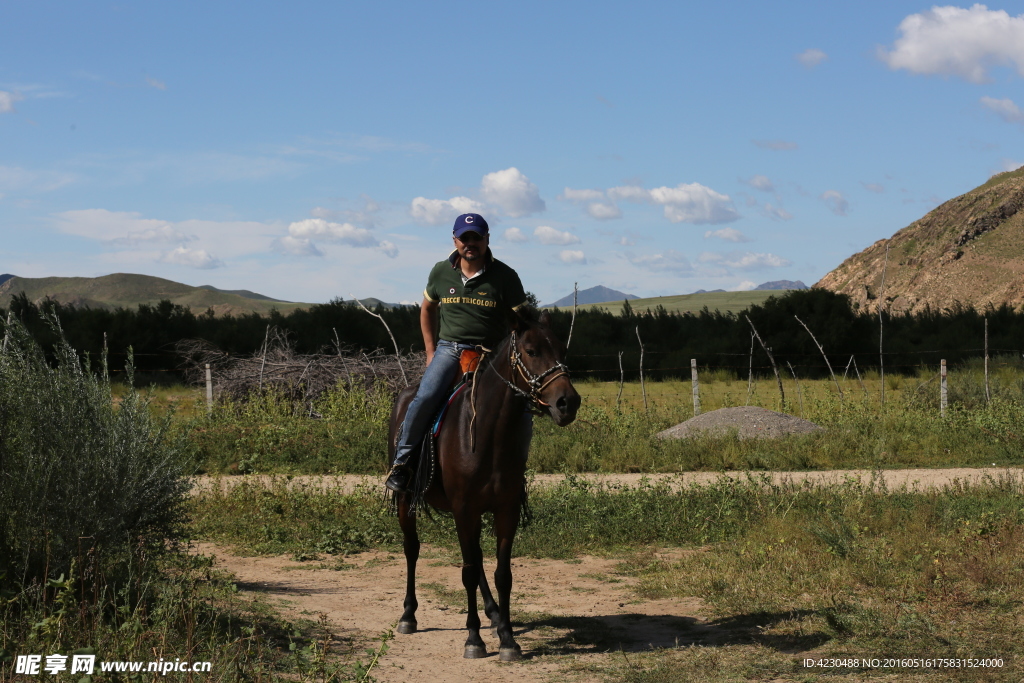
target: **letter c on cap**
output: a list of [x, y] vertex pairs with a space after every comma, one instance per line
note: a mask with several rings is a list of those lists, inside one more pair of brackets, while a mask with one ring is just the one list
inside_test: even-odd
[[472, 223], [474, 221], [474, 217], [471, 215], [469, 215], [464, 218], [464, 222], [468, 223]]

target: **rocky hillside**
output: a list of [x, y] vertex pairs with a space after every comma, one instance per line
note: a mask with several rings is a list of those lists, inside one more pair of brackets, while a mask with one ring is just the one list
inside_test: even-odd
[[983, 185], [943, 204], [888, 239], [880, 240], [861, 252], [851, 256], [814, 286], [849, 295], [856, 305], [874, 310], [880, 302], [893, 313], [918, 311], [929, 305], [933, 309], [943, 309], [962, 304], [979, 308], [1006, 303], [1018, 309], [1024, 306], [1024, 167], [1015, 171], [996, 175]]

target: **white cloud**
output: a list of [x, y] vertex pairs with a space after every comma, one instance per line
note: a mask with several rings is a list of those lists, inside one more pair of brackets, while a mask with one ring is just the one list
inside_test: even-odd
[[1006, 172], [1013, 171], [1021, 168], [1022, 164], [1019, 162], [1011, 159], [1003, 158], [1001, 161], [1001, 171]]
[[782, 140], [752, 140], [754, 145], [760, 148], [775, 151], [789, 151], [798, 149], [799, 145], [794, 142]]
[[563, 192], [556, 199], [572, 202], [581, 202], [600, 201], [605, 199], [605, 193], [599, 190], [587, 189], [578, 190], [566, 187]]
[[222, 261], [213, 256], [204, 249], [192, 249], [182, 246], [171, 251], [162, 253], [159, 259], [161, 262], [201, 269], [211, 269], [221, 267], [224, 265]]
[[713, 264], [736, 270], [758, 270], [768, 268], [783, 267], [791, 265], [790, 261], [776, 255], [768, 253], [736, 252], [725, 254], [710, 252], [704, 252], [697, 259], [702, 263]]
[[141, 219], [137, 221], [140, 229], [129, 231], [126, 236], [113, 239], [112, 243], [118, 245], [134, 246], [142, 244], [155, 243], [172, 243], [179, 244], [198, 240], [198, 236], [183, 233], [171, 224], [163, 221]]
[[989, 81], [988, 72], [992, 66], [1015, 66], [1019, 75], [1024, 75], [1024, 16], [1012, 17], [1004, 10], [990, 10], [984, 5], [976, 4], [968, 9], [951, 6], [936, 7], [920, 13], [907, 16], [899, 25], [902, 36], [896, 40], [891, 51], [879, 48], [878, 57], [892, 69], [905, 69], [913, 73], [931, 75], [957, 76], [974, 83]]
[[288, 227], [289, 235], [296, 238], [318, 238], [328, 241], [342, 243], [357, 247], [368, 247], [377, 246], [379, 242], [370, 230], [354, 226], [348, 223], [338, 224], [318, 218], [313, 218], [291, 223]]
[[731, 227], [727, 227], [718, 230], [705, 232], [704, 239], [712, 238], [716, 238], [731, 242], [738, 243], [753, 241], [751, 239], [739, 231]]
[[770, 203], [766, 203], [763, 208], [762, 211], [765, 215], [773, 219], [784, 220], [789, 220], [793, 218], [792, 214], [783, 208], [774, 206]]
[[163, 90], [167, 89], [166, 83], [157, 79], [147, 76], [145, 80], [147, 84], [156, 89]]
[[277, 239], [272, 243], [272, 247], [277, 251], [303, 257], [308, 256], [314, 256], [321, 257], [324, 255], [310, 239], [295, 237], [291, 235], [286, 235]]
[[609, 200], [604, 191], [589, 189], [576, 190], [566, 187], [562, 194], [558, 196], [560, 200], [586, 204], [585, 212], [591, 217], [597, 220], [609, 220], [621, 218], [622, 213], [618, 206]]
[[584, 252], [579, 250], [562, 250], [558, 256], [559, 260], [567, 264], [586, 264], [586, 258]]
[[730, 290], [733, 291], [750, 291], [754, 289], [757, 285], [752, 281], [748, 280], [744, 280]]
[[881, 194], [885, 192], [885, 189], [883, 185], [876, 183], [868, 183], [862, 182], [862, 186], [868, 191]]
[[501, 208], [505, 214], [511, 217], [519, 217], [544, 211], [546, 207], [544, 200], [540, 198], [538, 187], [514, 166], [504, 170], [487, 174], [483, 177], [481, 185], [481, 198], [487, 203]]
[[731, 198], [698, 183], [689, 183], [671, 187], [663, 186], [649, 190], [636, 186], [621, 186], [608, 189], [608, 196], [614, 199], [623, 199], [657, 204], [663, 206], [664, 216], [674, 223], [685, 222], [697, 224], [730, 222], [738, 219], [739, 215], [733, 207]]
[[819, 49], [811, 48], [796, 56], [797, 60], [804, 66], [811, 69], [827, 59], [827, 54]]
[[429, 199], [422, 197], [417, 197], [411, 201], [410, 213], [417, 222], [432, 225], [439, 225], [451, 223], [460, 215], [464, 213], [482, 213], [485, 209], [484, 205], [464, 196], [459, 196], [446, 200]]
[[0, 114], [5, 113], [9, 113], [15, 111], [14, 103], [23, 99], [22, 95], [18, 92], [0, 91]]
[[548, 226], [539, 226], [534, 231], [534, 235], [542, 245], [556, 245], [561, 246], [578, 243], [581, 241], [579, 237], [567, 231], [561, 231]]
[[660, 254], [637, 256], [627, 255], [627, 259], [634, 265], [652, 271], [673, 273], [679, 275], [690, 274], [693, 270], [692, 266], [684, 254], [672, 249]]
[[374, 248], [390, 258], [395, 258], [399, 252], [397, 246], [389, 241], [379, 241], [369, 229], [358, 227], [351, 224], [330, 222], [320, 218], [313, 218], [291, 223], [288, 227], [288, 235], [275, 240], [274, 249], [300, 256], [321, 256], [322, 252], [312, 240], [316, 239], [323, 241], [343, 244], [359, 248]]
[[504, 240], [511, 243], [524, 243], [530, 241], [527, 235], [523, 233], [521, 229], [516, 227], [512, 227], [505, 230], [503, 234]]
[[771, 180], [767, 177], [763, 175], [756, 175], [745, 181], [742, 181], [749, 186], [761, 191], [770, 192], [774, 191], [774, 186]]
[[588, 215], [597, 220], [608, 220], [617, 219], [622, 217], [622, 213], [618, 206], [610, 202], [591, 202], [586, 207], [586, 211]]
[[1024, 122], [1024, 113], [1011, 99], [997, 99], [985, 96], [980, 99], [982, 105], [995, 113], [1008, 123], [1017, 123]]
[[844, 216], [848, 214], [849, 210], [849, 203], [841, 192], [834, 190], [826, 190], [820, 197], [832, 212], [837, 215]]

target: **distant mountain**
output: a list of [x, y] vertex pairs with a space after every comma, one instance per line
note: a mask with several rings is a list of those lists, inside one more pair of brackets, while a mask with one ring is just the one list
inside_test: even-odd
[[754, 288], [754, 291], [777, 290], [799, 290], [808, 289], [807, 285], [801, 281], [778, 280], [764, 283]]
[[850, 296], [855, 305], [874, 312], [882, 305], [892, 313], [907, 313], [929, 309], [936, 311], [967, 305], [979, 309], [1006, 304], [1018, 310], [1024, 303], [1024, 167], [1013, 171], [995, 175], [982, 185], [944, 203], [888, 238], [879, 240], [864, 250], [851, 256], [820, 280], [815, 286]]
[[[579, 305], [590, 304], [637, 299], [638, 297], [634, 295], [625, 293], [599, 285], [578, 292], [577, 302]], [[571, 307], [573, 304], [573, 294], [570, 294], [552, 303], [542, 305], [546, 307]]]
[[266, 314], [275, 308], [283, 313], [299, 308], [308, 308], [311, 304], [285, 302], [244, 290], [236, 292], [219, 290], [211, 286], [196, 287], [156, 277], [137, 274], [118, 273], [95, 278], [71, 277], [27, 278], [5, 275], [0, 277], [0, 306], [7, 307], [14, 296], [24, 292], [31, 302], [39, 302], [48, 297], [63, 304], [102, 309], [135, 308], [140, 304], [156, 304], [163, 300], [188, 307], [197, 314], [212, 308], [216, 315]]
[[[406, 306], [409, 304], [401, 304], [389, 303], [373, 297], [370, 297], [357, 300], [368, 309], [372, 311], [379, 305], [387, 309], [397, 308]], [[355, 299], [347, 300], [348, 302], [355, 303]]]
[[244, 298], [268, 301], [275, 301], [283, 303], [294, 303], [283, 300], [279, 300], [248, 290], [223, 290], [210, 285], [202, 285], [197, 288], [211, 290], [212, 291], [238, 295]]
[[699, 289], [692, 293], [696, 294], [715, 293], [721, 292], [725, 292], [727, 290], [722, 289], [718, 289], [710, 290]]

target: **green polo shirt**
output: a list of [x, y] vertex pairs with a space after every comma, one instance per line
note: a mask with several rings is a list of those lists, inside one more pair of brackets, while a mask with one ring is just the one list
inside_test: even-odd
[[441, 339], [460, 343], [477, 344], [492, 348], [509, 333], [507, 313], [526, 303], [526, 295], [518, 275], [512, 268], [493, 258], [489, 248], [485, 258], [485, 271], [463, 283], [459, 253], [454, 250], [447, 260], [439, 262], [431, 269], [424, 295], [427, 300], [439, 303], [439, 335]]

